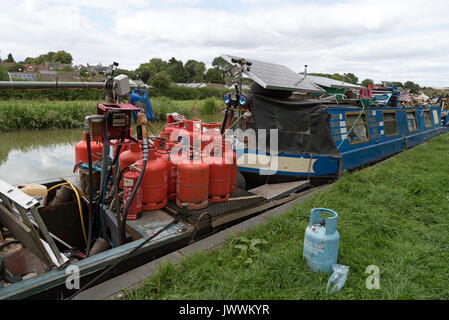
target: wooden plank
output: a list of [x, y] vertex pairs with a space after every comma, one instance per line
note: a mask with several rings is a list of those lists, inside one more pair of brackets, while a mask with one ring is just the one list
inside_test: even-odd
[[221, 225], [250, 215], [270, 209], [274, 207], [295, 199], [303, 194], [300, 193], [296, 194], [296, 193], [287, 197], [277, 200], [258, 206], [244, 210], [240, 210], [229, 214], [228, 215], [220, 216], [215, 219], [211, 222], [211, 226], [214, 228]]
[[253, 189], [249, 190], [249, 192], [263, 197], [268, 200], [276, 200], [281, 198], [287, 195], [298, 191], [310, 186], [310, 180], [303, 180], [299, 181], [288, 182], [273, 184], [266, 184]]
[[19, 217], [10, 212], [6, 207], [0, 204], [0, 222], [10, 230], [17, 238], [22, 244], [32, 252], [48, 267], [52, 266], [51, 258], [50, 258], [41, 241], [34, 229], [31, 229], [21, 221], [20, 221]]

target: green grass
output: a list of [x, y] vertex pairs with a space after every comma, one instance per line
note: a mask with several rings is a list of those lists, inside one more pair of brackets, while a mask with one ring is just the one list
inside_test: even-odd
[[[99, 101], [59, 101], [37, 100], [8, 100], [4, 101], [0, 101], [0, 132], [28, 129], [52, 129], [75, 128], [83, 126], [85, 115], [96, 114], [96, 106]], [[182, 101], [172, 100], [166, 97], [156, 97], [150, 99], [152, 106], [156, 121], [165, 121], [166, 117], [166, 113], [178, 112], [184, 115], [188, 118], [200, 114], [197, 103], [201, 103], [201, 100], [186, 100]], [[216, 98], [216, 106], [220, 103]], [[225, 105], [221, 102], [223, 109]]]
[[[224, 247], [209, 254], [199, 253], [188, 257], [179, 265], [164, 263], [152, 277], [145, 281], [140, 289], [126, 293], [126, 299], [449, 299], [449, 169], [449, 133], [371, 167], [345, 175], [326, 191], [315, 195], [283, 215], [249, 231], [244, 237], [250, 240], [266, 240], [268, 244], [260, 244], [257, 250], [245, 252], [240, 245], [248, 242], [238, 237], [229, 239]], [[310, 210], [316, 207], [323, 207], [335, 210], [339, 215], [337, 228], [341, 236], [338, 263], [349, 266], [349, 274], [344, 288], [337, 293], [327, 294], [325, 290], [329, 275], [309, 271], [302, 260], [304, 232], [309, 220]], [[367, 290], [365, 283], [368, 276], [365, 272], [370, 264], [380, 267], [380, 289]]]
[[219, 107], [218, 108], [216, 99], [212, 98], [208, 98], [204, 100], [198, 105], [202, 114], [213, 114], [217, 112]]

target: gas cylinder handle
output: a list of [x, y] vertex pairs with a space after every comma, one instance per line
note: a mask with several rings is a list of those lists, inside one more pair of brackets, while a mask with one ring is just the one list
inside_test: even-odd
[[338, 214], [334, 211], [329, 209], [323, 208], [315, 208], [311, 210], [311, 211], [309, 227], [313, 226], [312, 225], [320, 223], [323, 219], [321, 217], [321, 213], [323, 212], [331, 215], [333, 216], [325, 219], [324, 218], [325, 223], [325, 227], [326, 229], [325, 234], [331, 234], [335, 233], [336, 229]]

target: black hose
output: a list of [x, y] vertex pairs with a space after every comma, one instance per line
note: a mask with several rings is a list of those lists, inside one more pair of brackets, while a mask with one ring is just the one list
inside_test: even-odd
[[134, 198], [142, 179], [145, 172], [146, 167], [148, 159], [148, 142], [147, 138], [144, 138], [143, 141], [142, 145], [143, 153], [143, 161], [142, 168], [135, 186], [134, 187], [129, 199], [128, 198], [126, 209], [125, 207], [122, 223], [122, 229], [121, 231], [123, 235], [123, 239], [126, 239], [126, 229], [125, 229], [127, 217], [131, 204]]
[[122, 176], [126, 170], [130, 168], [130, 166], [126, 166], [119, 171], [118, 180], [120, 182], [122, 178]]
[[1, 244], [0, 245], [0, 251], [7, 246], [13, 244], [20, 243], [20, 241], [18, 240], [10, 240], [12, 241], [5, 242]]
[[88, 236], [86, 252], [86, 258], [89, 254], [90, 249], [91, 247], [92, 235], [93, 229], [92, 231], [93, 217], [93, 199], [94, 195], [93, 194], [93, 184], [92, 165], [92, 161], [90, 141], [90, 133], [87, 129], [86, 132], [86, 141], [87, 145], [88, 163], [88, 197], [89, 203], [88, 208], [89, 206], [88, 221]]

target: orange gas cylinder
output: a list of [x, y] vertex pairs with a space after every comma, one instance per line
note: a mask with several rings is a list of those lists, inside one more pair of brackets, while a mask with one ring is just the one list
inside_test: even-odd
[[[150, 148], [148, 151], [148, 160], [143, 178], [142, 179], [141, 183], [143, 195], [142, 200], [142, 206], [143, 210], [156, 210], [165, 207], [167, 203], [167, 189], [168, 185], [167, 164], [165, 161], [156, 156], [156, 149]], [[138, 168], [142, 168], [143, 160], [139, 160], [136, 164]]]
[[[77, 163], [81, 162], [84, 163], [88, 163], [87, 144], [85, 131], [83, 131], [83, 140], [78, 142], [75, 146], [75, 162]], [[90, 144], [92, 157], [92, 162], [98, 160], [101, 156], [103, 150], [103, 146], [102, 143], [91, 140]]]
[[[135, 163], [136, 161], [141, 160], [143, 156], [142, 151], [140, 144], [133, 143], [130, 145], [130, 149], [120, 154], [119, 158], [119, 162], [120, 170]], [[123, 177], [120, 182], [120, 186], [123, 187]]]
[[209, 165], [201, 160], [188, 160], [178, 164], [177, 169], [176, 203], [178, 207], [183, 208], [183, 205], [187, 207], [187, 210], [198, 210], [207, 207], [208, 203], [209, 177]]
[[163, 144], [159, 147], [157, 151], [157, 155], [160, 159], [164, 160], [167, 164], [167, 170], [168, 184], [167, 191], [169, 200], [174, 200], [176, 197], [176, 189], [177, 169], [177, 165], [173, 162], [171, 158], [170, 153], [175, 143], [169, 142]]
[[214, 152], [211, 154], [207, 152], [203, 153], [204, 161], [209, 164], [209, 202], [222, 202], [228, 200], [230, 196], [231, 184], [232, 156], [229, 160], [225, 158], [224, 147], [224, 141], [221, 145], [214, 149]]

